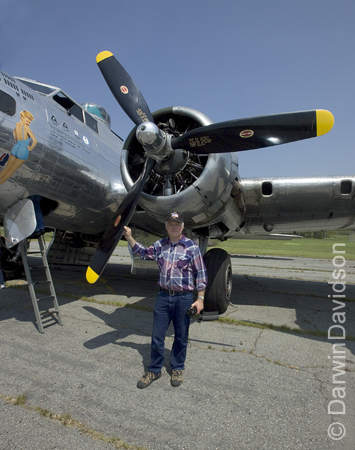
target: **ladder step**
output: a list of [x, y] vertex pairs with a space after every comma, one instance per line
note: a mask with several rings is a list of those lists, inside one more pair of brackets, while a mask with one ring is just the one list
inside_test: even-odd
[[[51, 324], [53, 319], [57, 323], [62, 326], [62, 321], [59, 309], [59, 306], [50, 272], [50, 267], [47, 260], [43, 236], [38, 239], [40, 246], [40, 251], [35, 250], [33, 251], [27, 252], [28, 249], [24, 242], [20, 242], [20, 249], [24, 267], [29, 287], [32, 303], [36, 318], [39, 333], [44, 333], [44, 325], [49, 326], [48, 324]], [[46, 294], [38, 299], [35, 290], [35, 285], [46, 284], [50, 289], [51, 295]], [[29, 266], [27, 256], [32, 254], [41, 255], [43, 265]], [[43, 300], [52, 300], [54, 306], [49, 309], [40, 311], [39, 302]], [[37, 277], [41, 279], [37, 281], [32, 280], [31, 271], [36, 271], [45, 269], [45, 278], [44, 280], [43, 273]], [[45, 305], [48, 309], [49, 304]]]
[[49, 295], [49, 296], [38, 298], [36, 299], [37, 301], [38, 302], [42, 300], [44, 300], [50, 298], [54, 298], [54, 296], [53, 295]]
[[59, 314], [59, 310], [54, 309], [52, 310], [48, 310], [40, 311], [42, 317], [51, 316], [54, 314]]
[[42, 284], [51, 283], [51, 281], [49, 280], [44, 280], [42, 281], [37, 281], [33, 282], [33, 285], [37, 285]]

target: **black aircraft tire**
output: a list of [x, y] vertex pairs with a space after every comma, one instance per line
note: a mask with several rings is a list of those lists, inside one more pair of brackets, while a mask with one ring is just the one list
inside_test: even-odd
[[219, 315], [222, 314], [226, 311], [230, 301], [232, 286], [232, 268], [229, 254], [224, 250], [215, 248], [210, 250], [205, 254], [204, 259], [207, 271], [208, 279], [208, 283], [205, 294], [204, 309], [207, 312], [217, 311]]
[[22, 259], [17, 262], [12, 261], [13, 255], [4, 245], [1, 250], [0, 263], [0, 269], [2, 270], [5, 280], [9, 280], [14, 279], [21, 278], [23, 270]]

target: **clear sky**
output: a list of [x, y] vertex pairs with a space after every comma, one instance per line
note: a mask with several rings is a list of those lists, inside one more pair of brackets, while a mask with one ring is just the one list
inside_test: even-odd
[[111, 50], [139, 86], [152, 112], [168, 106], [186, 106], [200, 110], [216, 122], [246, 117], [321, 108], [330, 110], [336, 119], [333, 129], [325, 136], [286, 145], [240, 153], [240, 177], [343, 175], [355, 174], [355, 154], [354, 150], [355, 0], [83, 0], [0, 0], [0, 68], [11, 75], [26, 77], [59, 87], [79, 103], [94, 102], [106, 108], [111, 116], [113, 130], [125, 139], [133, 125], [112, 96], [96, 64], [96, 54], [104, 50]]

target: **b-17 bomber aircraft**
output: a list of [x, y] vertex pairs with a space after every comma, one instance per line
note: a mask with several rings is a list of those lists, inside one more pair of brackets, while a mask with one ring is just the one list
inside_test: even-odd
[[[117, 101], [134, 123], [134, 127], [125, 142], [111, 130], [110, 117], [104, 108], [93, 103], [79, 104], [59, 88], [24, 78], [13, 77], [0, 70], [0, 220], [3, 221], [7, 211], [31, 196], [40, 195], [46, 229], [55, 231], [48, 253], [48, 260], [53, 263], [87, 265], [87, 282], [94, 283], [102, 273], [127, 224], [132, 227], [138, 240], [148, 243], [165, 234], [164, 220], [167, 212], [177, 211], [183, 213], [185, 221], [184, 234], [198, 242], [205, 259], [209, 281], [205, 296], [205, 311], [221, 314], [226, 311], [231, 294], [232, 284], [231, 260], [227, 252], [218, 248], [207, 249], [213, 242], [255, 236], [264, 238], [283, 237], [305, 231], [353, 229], [355, 225], [355, 176], [303, 178], [240, 178], [237, 153], [325, 135], [332, 127], [334, 120], [331, 113], [322, 109], [254, 117], [214, 123], [203, 113], [189, 107], [173, 106], [151, 113], [138, 87], [112, 53], [105, 51], [96, 56], [99, 69]], [[17, 244], [7, 239], [1, 255], [1, 268], [8, 277], [15, 276], [20, 263], [13, 256]]]

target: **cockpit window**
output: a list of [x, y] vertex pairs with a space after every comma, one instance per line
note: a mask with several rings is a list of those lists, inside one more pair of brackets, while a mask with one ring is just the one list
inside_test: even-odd
[[104, 122], [110, 129], [111, 125], [111, 119], [109, 115], [106, 110], [102, 107], [96, 104], [92, 103], [85, 103], [80, 105], [84, 108], [84, 110], [88, 112], [92, 115], [94, 115], [99, 118], [99, 120]]
[[83, 115], [83, 111], [81, 108], [62, 92], [57, 92], [53, 97], [54, 100], [64, 108], [68, 111], [67, 112], [73, 115], [78, 119], [83, 122], [84, 122]]
[[83, 122], [84, 122], [83, 117], [83, 111], [78, 105], [74, 104], [73, 105], [69, 110], [69, 113], [73, 115], [78, 119]]
[[36, 91], [41, 94], [47, 95], [55, 91], [57, 89], [56, 88], [46, 85], [45, 84], [17, 77], [14, 77], [32, 89]]
[[85, 111], [84, 113], [85, 115], [85, 121], [87, 125], [97, 133], [98, 133], [98, 129], [97, 122], [92, 116]]
[[0, 91], [0, 111], [10, 116], [14, 116], [16, 112], [16, 102], [14, 98], [5, 92], [1, 90]]

